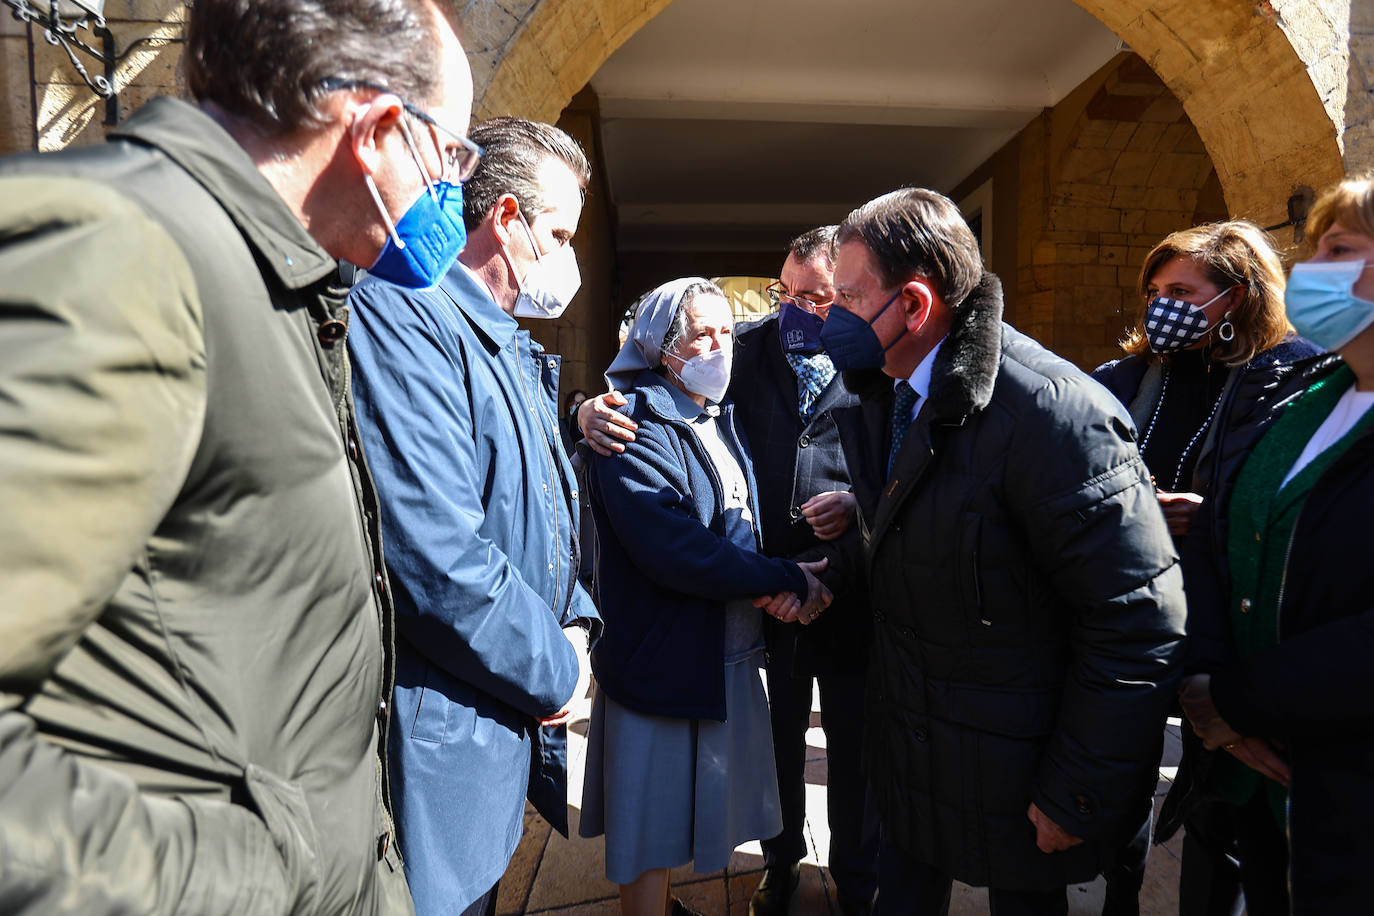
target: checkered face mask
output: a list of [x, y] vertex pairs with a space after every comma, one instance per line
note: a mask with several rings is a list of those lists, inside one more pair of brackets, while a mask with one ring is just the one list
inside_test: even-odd
[[1229, 292], [1229, 288], [1200, 306], [1185, 301], [1157, 296], [1150, 301], [1144, 323], [1147, 337], [1151, 350], [1157, 353], [1166, 353], [1186, 349], [1202, 338], [1210, 328], [1204, 309]]

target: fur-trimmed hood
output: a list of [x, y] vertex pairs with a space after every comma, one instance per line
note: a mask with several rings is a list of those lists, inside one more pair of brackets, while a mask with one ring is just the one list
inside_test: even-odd
[[[950, 329], [932, 367], [929, 409], [942, 419], [959, 419], [981, 410], [990, 403], [1001, 357], [1002, 341], [1003, 292], [999, 278], [986, 270], [976, 286], [954, 312]], [[847, 388], [865, 400], [891, 390], [892, 380], [880, 370], [863, 370], [844, 373], [843, 380]]]

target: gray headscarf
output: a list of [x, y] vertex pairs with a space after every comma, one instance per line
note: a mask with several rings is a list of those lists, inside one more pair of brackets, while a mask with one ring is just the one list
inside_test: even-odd
[[607, 370], [605, 378], [609, 386], [623, 391], [631, 386], [641, 370], [658, 368], [661, 362], [661, 348], [685, 292], [696, 284], [709, 284], [709, 280], [699, 277], [685, 277], [665, 283], [644, 296], [638, 303], [630, 330], [625, 343]]

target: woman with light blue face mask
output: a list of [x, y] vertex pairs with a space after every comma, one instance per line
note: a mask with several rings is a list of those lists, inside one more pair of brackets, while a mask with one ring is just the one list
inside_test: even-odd
[[1315, 251], [1290, 274], [1286, 297], [1289, 317], [1299, 332], [1333, 353], [1297, 364], [1272, 395], [1280, 410], [1247, 441], [1234, 442], [1236, 454], [1195, 523], [1202, 529], [1187, 547], [1204, 561], [1188, 566], [1191, 669], [1180, 695], [1183, 710], [1208, 749], [1222, 751], [1208, 779], [1209, 789], [1235, 802], [1263, 797], [1287, 833], [1293, 913], [1366, 913], [1374, 893], [1374, 833], [1374, 705], [1369, 702], [1368, 670], [1374, 658], [1374, 541], [1368, 528], [1374, 506], [1374, 179], [1349, 179], [1320, 196], [1306, 226]]

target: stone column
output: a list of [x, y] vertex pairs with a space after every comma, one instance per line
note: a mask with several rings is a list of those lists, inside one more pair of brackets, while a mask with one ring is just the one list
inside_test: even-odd
[[[30, 67], [28, 26], [11, 17], [9, 7], [0, 7], [0, 156], [32, 149], [35, 145], [32, 86]], [[42, 40], [40, 31], [38, 41]]]
[[1347, 74], [1347, 92], [1345, 108], [1344, 158], [1347, 170], [1353, 173], [1374, 169], [1374, 4], [1366, 0], [1357, 0], [1350, 4], [1350, 38]]

